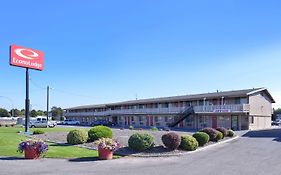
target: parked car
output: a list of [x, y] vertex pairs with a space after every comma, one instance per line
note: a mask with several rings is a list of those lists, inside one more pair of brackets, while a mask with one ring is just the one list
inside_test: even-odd
[[91, 126], [96, 126], [100, 125], [107, 126], [116, 126], [116, 123], [111, 122], [106, 120], [98, 120], [93, 122], [92, 121]]
[[273, 125], [277, 126], [280, 126], [281, 124], [281, 119], [276, 119], [278, 120], [272, 121], [272, 125], [275, 126]]
[[48, 126], [49, 127], [55, 127], [57, 124], [55, 122], [49, 121], [47, 123], [47, 118], [45, 117], [36, 117], [35, 119], [31, 119], [29, 123], [30, 127], [33, 128], [43, 128]]
[[62, 124], [65, 125], [80, 125], [80, 121], [76, 120], [67, 119], [63, 121]]

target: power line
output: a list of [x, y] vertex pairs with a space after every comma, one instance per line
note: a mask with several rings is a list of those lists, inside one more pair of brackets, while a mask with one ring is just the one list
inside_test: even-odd
[[[56, 92], [57, 92], [70, 95], [82, 97], [86, 98], [90, 98], [92, 99], [96, 97], [94, 97], [82, 94], [75, 93], [68, 91], [55, 88], [51, 88], [50, 86], [50, 89]], [[46, 90], [47, 88], [41, 86], [32, 79], [30, 77], [30, 81], [32, 85], [41, 90]]]
[[79, 94], [67, 91], [55, 88], [54, 90], [58, 92], [70, 95], [78, 96], [88, 98], [92, 98], [90, 99], [96, 98], [91, 96]]
[[39, 85], [32, 80], [32, 78], [30, 78], [31, 85], [32, 83], [33, 85], [33, 86], [37, 87], [37, 88], [42, 90], [46, 90], [46, 88]]

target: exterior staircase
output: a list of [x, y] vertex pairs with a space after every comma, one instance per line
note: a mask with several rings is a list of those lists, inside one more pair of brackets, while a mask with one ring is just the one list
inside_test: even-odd
[[170, 127], [174, 127], [188, 117], [189, 115], [194, 114], [194, 111], [193, 106], [190, 106], [188, 107], [176, 115], [175, 118], [174, 122], [173, 122], [167, 125]]

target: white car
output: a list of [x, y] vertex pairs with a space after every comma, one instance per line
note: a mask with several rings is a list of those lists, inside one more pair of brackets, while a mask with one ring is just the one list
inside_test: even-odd
[[56, 123], [51, 121], [48, 121], [47, 123], [47, 118], [45, 117], [36, 117], [35, 119], [31, 120], [30, 120], [29, 124], [31, 128], [46, 128], [47, 126], [50, 127], [55, 127], [56, 125]]
[[76, 120], [67, 119], [63, 121], [62, 124], [65, 125], [80, 125], [80, 121]]

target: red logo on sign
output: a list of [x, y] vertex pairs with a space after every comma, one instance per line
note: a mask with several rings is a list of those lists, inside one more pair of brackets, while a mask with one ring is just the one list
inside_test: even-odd
[[40, 51], [23, 47], [15, 45], [11, 45], [10, 48], [10, 65], [11, 65], [28, 68], [39, 70], [43, 70], [44, 68], [44, 53]]

